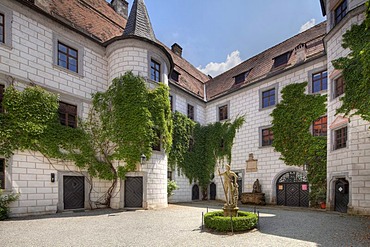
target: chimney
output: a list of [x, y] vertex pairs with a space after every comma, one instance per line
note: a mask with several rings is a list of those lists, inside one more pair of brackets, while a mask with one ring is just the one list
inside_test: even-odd
[[176, 43], [175, 43], [171, 46], [171, 50], [176, 54], [181, 57], [182, 57], [182, 50], [183, 50], [181, 46]]
[[116, 13], [120, 15], [126, 19], [128, 19], [128, 5], [129, 5], [127, 1], [125, 0], [112, 0], [110, 4], [111, 4], [112, 8], [114, 9]]
[[295, 49], [296, 63], [294, 64], [298, 64], [305, 61], [307, 56], [306, 49], [306, 44], [301, 43], [301, 44], [298, 45]]

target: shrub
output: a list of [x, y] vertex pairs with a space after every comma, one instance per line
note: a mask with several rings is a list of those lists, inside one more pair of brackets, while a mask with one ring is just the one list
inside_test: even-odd
[[9, 210], [9, 204], [14, 201], [15, 201], [20, 197], [18, 196], [20, 195], [11, 193], [12, 194], [3, 195], [3, 192], [0, 188], [0, 220], [4, 220], [4, 219], [8, 218]]
[[167, 189], [167, 196], [169, 197], [173, 195], [174, 194], [173, 191], [179, 189], [179, 188], [175, 181], [173, 180], [169, 180], [168, 178]]
[[[231, 218], [229, 217], [225, 217], [223, 213], [223, 211], [213, 211], [215, 212], [210, 212], [205, 214], [204, 217], [204, 222], [206, 227], [212, 229], [222, 232], [231, 231]], [[233, 231], [244, 231], [252, 229], [256, 226], [258, 221], [258, 217], [256, 214], [248, 212], [243, 211], [239, 211], [237, 217], [233, 217], [232, 220], [233, 227]]]

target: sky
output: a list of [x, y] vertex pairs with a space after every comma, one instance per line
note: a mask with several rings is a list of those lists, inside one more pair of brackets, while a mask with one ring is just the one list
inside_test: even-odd
[[[259, 53], [291, 37], [308, 28], [325, 20], [322, 15], [319, 0], [145, 0], [146, 5], [156, 38], [169, 47], [174, 43], [178, 43], [183, 49], [183, 57], [196, 67], [205, 73], [215, 76]], [[128, 0], [130, 10], [133, 0]]]

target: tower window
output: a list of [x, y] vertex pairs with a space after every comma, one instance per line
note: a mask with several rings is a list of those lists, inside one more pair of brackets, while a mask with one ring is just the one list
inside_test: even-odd
[[152, 59], [151, 62], [151, 80], [158, 82], [160, 82], [160, 64]]

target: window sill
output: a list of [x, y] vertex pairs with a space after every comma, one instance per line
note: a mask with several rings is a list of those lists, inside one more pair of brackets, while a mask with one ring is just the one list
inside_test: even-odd
[[319, 95], [323, 94], [327, 94], [328, 90], [326, 89], [327, 90], [323, 90], [315, 92], [311, 92], [310, 94], [314, 95], [318, 95], [321, 94]]
[[277, 104], [269, 106], [268, 107], [260, 108], [259, 107], [259, 111], [269, 110], [270, 109], [274, 109], [276, 105]]
[[54, 64], [53, 63], [53, 68], [67, 73], [73, 76], [79, 77], [80, 79], [84, 78], [84, 75], [83, 77], [82, 72], [75, 72], [70, 70], [58, 65]]
[[266, 146], [268, 145], [264, 146], [260, 146], [257, 148], [262, 149], [273, 148], [273, 146], [271, 145]]
[[3, 48], [8, 49], [10, 51], [14, 48], [10, 45], [6, 43], [0, 43], [0, 47]]

